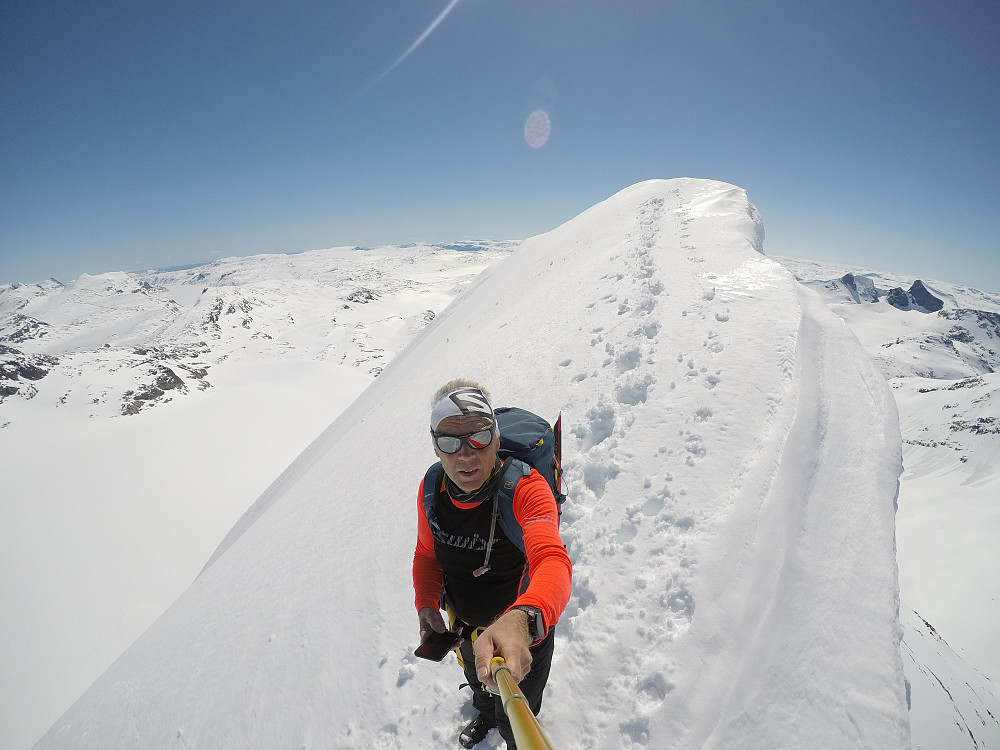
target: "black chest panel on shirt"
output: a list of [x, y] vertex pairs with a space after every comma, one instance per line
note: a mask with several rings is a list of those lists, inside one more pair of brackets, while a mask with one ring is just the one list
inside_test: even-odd
[[439, 529], [432, 530], [435, 555], [444, 573], [446, 601], [459, 619], [473, 626], [488, 625], [511, 605], [527, 584], [525, 555], [506, 537], [497, 522], [487, 571], [477, 578], [473, 573], [484, 565], [494, 506], [493, 498], [488, 498], [475, 507], [468, 509], [457, 508], [439, 489], [435, 498], [435, 508]]

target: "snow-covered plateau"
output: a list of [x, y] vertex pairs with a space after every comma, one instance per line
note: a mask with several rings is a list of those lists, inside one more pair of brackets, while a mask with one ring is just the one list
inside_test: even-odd
[[[626, 189], [551, 232], [519, 243], [334, 250], [227, 260], [197, 268], [0, 287], [0, 594], [5, 604], [0, 619], [0, 746], [47, 748], [450, 748], [469, 713], [459, 667], [414, 659], [417, 636], [410, 575], [418, 482], [433, 457], [426, 431], [430, 395], [452, 376], [477, 377], [496, 402], [563, 418], [566, 491], [561, 531], [574, 565], [574, 593], [558, 627], [553, 670], [540, 719], [556, 748], [1000, 748], [997, 566], [999, 295], [947, 284], [763, 255], [763, 222], [743, 189], [708, 179], [647, 181]], [[480, 747], [502, 747], [494, 732]]]

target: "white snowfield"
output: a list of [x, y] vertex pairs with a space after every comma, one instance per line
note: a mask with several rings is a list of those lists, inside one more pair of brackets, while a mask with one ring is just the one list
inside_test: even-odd
[[[889, 387], [843, 322], [777, 263], [761, 255], [764, 230], [744, 190], [714, 181], [683, 179], [642, 183], [623, 191], [548, 234], [534, 238], [487, 272], [425, 329], [251, 507], [192, 586], [56, 723], [36, 748], [89, 748], [450, 748], [469, 713], [461, 672], [452, 656], [439, 665], [413, 658], [417, 637], [410, 572], [419, 480], [433, 457], [426, 429], [431, 395], [440, 384], [456, 375], [477, 378], [492, 391], [495, 405], [518, 404], [551, 418], [563, 413], [566, 502], [561, 531], [574, 564], [574, 594], [557, 628], [557, 650], [540, 720], [555, 748], [618, 750], [622, 748], [904, 748], [910, 745], [894, 543], [894, 511], [902, 459], [898, 419]], [[494, 732], [482, 748], [503, 747]]]

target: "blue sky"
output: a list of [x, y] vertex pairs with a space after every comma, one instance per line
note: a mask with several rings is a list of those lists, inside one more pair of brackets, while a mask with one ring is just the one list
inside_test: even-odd
[[[745, 187], [765, 219], [767, 253], [813, 258], [964, 283], [1000, 292], [1000, 5], [990, 0], [942, 2], [637, 0], [431, 0], [172, 2], [7, 0], [0, 6], [0, 283], [179, 265], [260, 252], [291, 252], [330, 246], [520, 238], [550, 230], [626, 186], [646, 179], [688, 176], [723, 180]], [[544, 146], [527, 145], [524, 124], [534, 111], [545, 111], [552, 127]]]

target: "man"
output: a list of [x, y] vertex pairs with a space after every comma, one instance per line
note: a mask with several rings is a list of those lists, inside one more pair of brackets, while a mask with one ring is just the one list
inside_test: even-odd
[[477, 745], [495, 725], [511, 750], [517, 747], [489, 666], [494, 655], [503, 657], [535, 715], [539, 712], [552, 658], [554, 627], [570, 597], [572, 566], [558, 532], [558, 507], [546, 479], [534, 469], [517, 482], [513, 502], [514, 515], [522, 530], [524, 551], [505, 536], [497, 522], [497, 490], [503, 465], [497, 455], [501, 439], [487, 391], [472, 381], [451, 381], [435, 394], [430, 423], [434, 451], [443, 466], [436, 474], [432, 524], [425, 513], [423, 481], [418, 492], [418, 531], [413, 563], [413, 578], [421, 641], [431, 630], [441, 633], [447, 630], [439, 608], [444, 605], [452, 629], [465, 637], [458, 649], [459, 661], [473, 690], [473, 705], [479, 713], [463, 730], [458, 741], [466, 749]]

